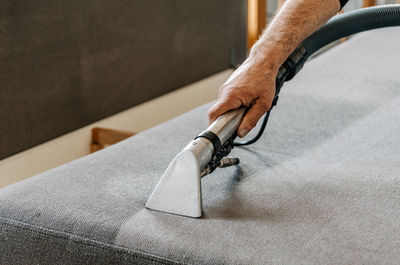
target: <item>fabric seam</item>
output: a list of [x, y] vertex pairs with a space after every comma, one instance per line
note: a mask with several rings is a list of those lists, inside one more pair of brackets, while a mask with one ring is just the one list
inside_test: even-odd
[[[1, 217], [0, 215], [0, 221], [3, 220], [2, 224], [21, 229], [25, 230], [38, 233], [48, 237], [58, 238], [64, 240], [72, 241], [76, 243], [88, 246], [95, 248], [106, 249], [113, 249], [119, 252], [127, 254], [132, 255], [137, 258], [144, 260], [152, 261], [161, 264], [166, 265], [172, 263], [182, 265], [188, 265], [188, 264], [176, 261], [163, 257], [131, 249], [125, 247], [91, 239], [78, 235], [64, 231], [60, 231], [23, 222], [7, 218]], [[79, 241], [75, 239], [80, 239], [86, 242]]]

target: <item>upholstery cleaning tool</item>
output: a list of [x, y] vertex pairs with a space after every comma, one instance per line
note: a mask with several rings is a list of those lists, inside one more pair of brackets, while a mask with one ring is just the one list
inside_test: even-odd
[[[201, 217], [202, 211], [201, 177], [211, 173], [217, 168], [228, 167], [239, 164], [239, 159], [227, 156], [235, 146], [247, 145], [256, 142], [261, 136], [267, 123], [271, 109], [266, 113], [259, 132], [254, 139], [244, 142], [234, 142], [238, 128], [247, 109], [244, 107], [228, 112], [219, 117], [204, 131], [186, 146], [171, 162], [146, 204], [146, 208], [169, 213], [191, 217]], [[400, 26], [400, 5], [387, 5], [356, 10], [335, 17], [300, 44], [296, 50], [291, 54], [280, 68], [276, 80], [276, 92], [272, 106], [276, 106], [280, 89], [285, 81], [292, 79], [301, 69], [308, 58], [319, 49], [333, 41], [359, 32], [377, 28], [392, 26]]]

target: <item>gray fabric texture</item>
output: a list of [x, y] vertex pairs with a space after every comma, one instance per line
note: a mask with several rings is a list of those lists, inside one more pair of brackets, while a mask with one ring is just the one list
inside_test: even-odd
[[175, 0], [128, 1], [124, 0], [82, 0], [56, 1], [50, 0], [26, 1], [0, 0], [0, 159], [16, 153], [76, 129], [223, 70], [244, 60], [247, 49], [246, 37], [247, 29], [246, 0], [207, 0], [197, 1]]
[[[363, 33], [310, 61], [296, 77], [282, 88], [280, 103], [272, 113], [266, 132], [257, 144], [244, 148], [236, 148], [231, 154], [241, 159], [240, 166], [218, 170], [202, 179], [204, 218], [194, 219], [145, 210], [145, 203], [170, 161], [189, 141], [206, 127], [206, 112], [208, 104], [102, 151], [62, 166], [0, 190], [0, 260], [2, 264], [29, 264], [29, 260], [40, 260], [40, 264], [52, 264], [75, 258], [87, 263], [154, 264], [155, 260], [160, 263], [217, 264], [398, 264], [400, 253], [400, 108], [400, 56], [398, 48], [400, 43], [400, 27]], [[100, 247], [91, 249], [90, 244], [104, 247], [104, 252]], [[58, 235], [51, 239], [43, 235]], [[41, 253], [46, 253], [46, 257], [41, 260]]]
[[164, 264], [176, 264], [178, 263], [152, 255], [142, 253], [118, 246], [88, 239], [76, 235], [48, 229], [10, 220], [3, 220], [0, 224], [2, 235], [6, 237], [6, 244], [0, 244], [0, 264], [100, 264], [149, 264], [153, 265]]

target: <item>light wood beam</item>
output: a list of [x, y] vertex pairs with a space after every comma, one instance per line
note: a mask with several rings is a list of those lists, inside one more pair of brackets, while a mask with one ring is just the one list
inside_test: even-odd
[[363, 0], [363, 7], [368, 7], [376, 5], [376, 1], [374, 0]]
[[262, 32], [266, 25], [267, 20], [266, 16], [266, 12], [267, 6], [266, 0], [248, 0], [248, 48], [250, 49], [254, 43], [255, 43], [259, 36]]
[[95, 152], [109, 146], [119, 142], [132, 136], [136, 134], [133, 132], [129, 132], [107, 128], [95, 127], [92, 130], [92, 140], [90, 146], [91, 153]]

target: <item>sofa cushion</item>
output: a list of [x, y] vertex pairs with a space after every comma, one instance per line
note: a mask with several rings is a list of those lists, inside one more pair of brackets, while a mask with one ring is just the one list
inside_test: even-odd
[[362, 33], [307, 63], [303, 70], [282, 89], [280, 102], [272, 113], [266, 132], [256, 144], [242, 148], [235, 148], [232, 154], [242, 160], [238, 167], [219, 169], [202, 180], [204, 216], [200, 220], [152, 211], [144, 208], [145, 203], [170, 161], [189, 141], [206, 127], [206, 111], [210, 103], [104, 150], [0, 190], [0, 264], [63, 264], [67, 263], [112, 264], [388, 264], [397, 264], [400, 253], [400, 103], [399, 49], [400, 33], [399, 27]]

